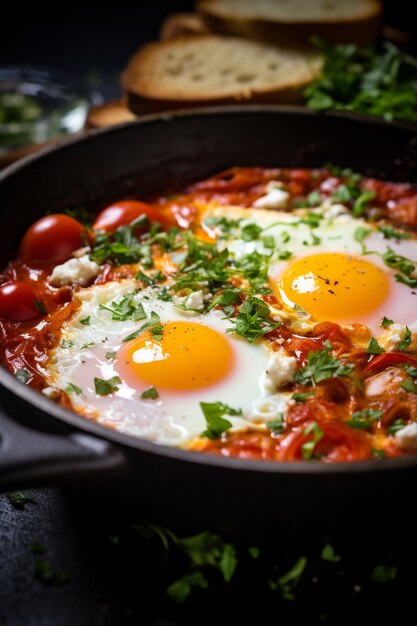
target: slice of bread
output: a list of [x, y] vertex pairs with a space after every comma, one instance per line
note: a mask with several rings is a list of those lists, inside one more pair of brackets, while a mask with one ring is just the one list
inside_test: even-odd
[[208, 32], [208, 29], [199, 15], [195, 13], [176, 13], [167, 16], [162, 25], [159, 32], [159, 40], [165, 40], [172, 39], [181, 36], [195, 34], [204, 34]]
[[321, 68], [321, 58], [317, 55], [238, 38], [224, 37], [213, 35], [200, 35], [149, 44], [139, 50], [129, 63], [122, 76], [122, 84], [126, 95], [128, 107], [134, 112], [140, 114], [144, 109], [157, 111], [201, 105], [236, 103], [236, 101], [257, 102], [293, 102], [298, 100], [304, 87], [317, 77]]
[[355, 43], [362, 46], [374, 44], [382, 27], [382, 5], [378, 0], [198, 0], [197, 9], [210, 31], [226, 35], [237, 36], [289, 45], [306, 45], [312, 35], [320, 37], [331, 43]]
[[96, 128], [102, 128], [136, 120], [136, 115], [131, 112], [122, 101], [117, 100], [108, 102], [100, 106], [92, 107], [89, 112], [85, 124], [85, 128], [89, 129]]

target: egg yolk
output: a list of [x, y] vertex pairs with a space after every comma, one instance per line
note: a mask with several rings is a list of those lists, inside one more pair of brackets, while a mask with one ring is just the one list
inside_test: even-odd
[[386, 274], [379, 268], [368, 261], [356, 256], [352, 256], [340, 253], [321, 253], [296, 260], [292, 262], [280, 277], [275, 287], [277, 293], [283, 302], [290, 306], [299, 305], [318, 320], [341, 321], [352, 321], [367, 315], [378, 309], [387, 297], [389, 290], [389, 284]]
[[232, 347], [226, 338], [210, 328], [201, 324], [183, 321], [185, 322], [169, 322], [163, 325], [163, 334], [155, 338], [150, 332], [145, 332], [136, 339], [127, 343], [119, 350], [115, 367], [121, 378], [133, 387], [142, 388], [144, 383], [155, 386], [158, 390], [181, 391], [191, 391], [210, 386], [224, 378], [232, 371], [234, 364], [234, 355]]

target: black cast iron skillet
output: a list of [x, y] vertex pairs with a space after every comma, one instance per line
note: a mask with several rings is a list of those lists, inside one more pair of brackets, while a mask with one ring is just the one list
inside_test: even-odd
[[[359, 525], [373, 531], [382, 524], [404, 523], [413, 508], [417, 469], [417, 455], [391, 460], [332, 465], [309, 463], [271, 463], [221, 458], [156, 445], [112, 431], [59, 407], [0, 368], [2, 413], [0, 417], [0, 486], [3, 490], [31, 485], [60, 483], [105, 497], [111, 505], [132, 507], [143, 517], [190, 530], [208, 528], [261, 537], [320, 531], [324, 533]], [[390, 180], [417, 181], [417, 131], [409, 127], [351, 117], [318, 114], [299, 109], [268, 106], [245, 106], [177, 113], [145, 118], [141, 121], [80, 137], [16, 164], [0, 175], [0, 262], [3, 267], [12, 256], [25, 229], [48, 211], [56, 212], [68, 207], [95, 206], [134, 194], [141, 195], [161, 190], [174, 181], [185, 183], [198, 180], [233, 165], [312, 167], [329, 162]]]

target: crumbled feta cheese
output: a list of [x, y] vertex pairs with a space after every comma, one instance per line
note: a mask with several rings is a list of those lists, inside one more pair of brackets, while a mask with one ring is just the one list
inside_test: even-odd
[[276, 392], [277, 389], [292, 381], [296, 368], [296, 359], [282, 354], [278, 352], [274, 352], [270, 357], [268, 362], [266, 371], [262, 375], [260, 381], [260, 385], [262, 392], [266, 395], [270, 395]]
[[326, 218], [331, 219], [337, 217], [347, 217], [352, 220], [353, 218], [349, 210], [345, 205], [341, 204], [332, 204], [329, 208], [325, 210], [324, 215]]
[[395, 351], [400, 343], [405, 339], [406, 327], [400, 324], [394, 324], [391, 324], [387, 331], [381, 339], [380, 343], [386, 351]]
[[417, 451], [417, 422], [413, 422], [398, 430], [395, 434], [395, 438], [400, 448], [407, 451]]
[[88, 255], [85, 255], [78, 258], [73, 258], [62, 264], [55, 267], [49, 279], [49, 284], [55, 287], [59, 287], [67, 285], [76, 284], [85, 287], [98, 275], [100, 268], [98, 264], [90, 260]]
[[71, 256], [77, 258], [81, 257], [89, 253], [91, 249], [89, 246], [85, 246], [85, 247], [80, 248], [73, 251]]
[[266, 423], [277, 419], [281, 415], [286, 412], [288, 400], [286, 394], [280, 394], [272, 395], [265, 398], [258, 399], [254, 401], [252, 410], [248, 416], [248, 421], [262, 422]]
[[203, 291], [199, 290], [195, 292], [190, 293], [185, 302], [186, 307], [192, 309], [203, 310], [204, 308], [204, 298]]
[[253, 206], [255, 207], [267, 209], [278, 209], [287, 208], [290, 196], [288, 192], [282, 189], [282, 184], [277, 181], [271, 181], [265, 186], [266, 195], [259, 198], [254, 202]]
[[58, 389], [54, 387], [46, 387], [42, 389], [42, 393], [48, 398], [52, 400], [54, 400], [58, 399], [60, 394]]

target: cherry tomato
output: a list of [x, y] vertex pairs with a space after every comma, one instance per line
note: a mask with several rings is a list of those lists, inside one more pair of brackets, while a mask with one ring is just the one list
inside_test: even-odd
[[173, 219], [171, 220], [159, 210], [149, 205], [139, 201], [131, 200], [122, 200], [110, 205], [101, 211], [97, 217], [93, 225], [93, 230], [100, 230], [108, 233], [112, 232], [122, 225], [126, 225], [134, 221], [142, 215], [146, 215], [151, 223], [154, 221], [161, 223], [162, 226], [167, 227], [174, 225]]
[[391, 352], [387, 352], [376, 356], [365, 366], [365, 375], [371, 375], [392, 366], [399, 366], [407, 364], [413, 365], [417, 365], [417, 358], [405, 353]]
[[20, 256], [26, 260], [37, 260], [61, 262], [67, 260], [70, 256], [72, 251], [83, 246], [84, 244], [82, 236], [85, 230], [81, 223], [69, 216], [62, 214], [51, 214], [40, 219], [33, 224], [26, 232], [22, 240], [20, 247]]
[[16, 281], [5, 283], [0, 286], [0, 316], [13, 321], [26, 321], [40, 316], [40, 312], [35, 305], [36, 294], [31, 286], [23, 282]]

